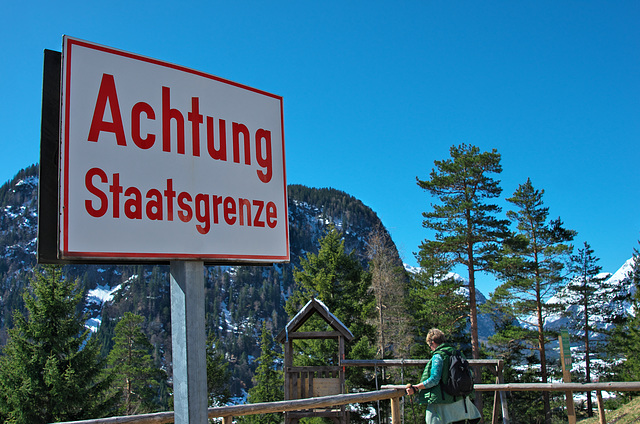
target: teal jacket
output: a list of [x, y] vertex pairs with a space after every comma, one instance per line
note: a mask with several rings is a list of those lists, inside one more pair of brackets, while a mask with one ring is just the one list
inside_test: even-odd
[[433, 355], [427, 364], [424, 370], [421, 379], [421, 383], [427, 388], [422, 390], [418, 394], [418, 403], [425, 404], [434, 404], [432, 403], [445, 404], [452, 403], [457, 400], [452, 396], [445, 392], [441, 388], [440, 382], [443, 378], [443, 383], [447, 382], [449, 376], [448, 372], [442, 372], [449, 369], [451, 355], [455, 352], [456, 348], [444, 343], [434, 350]]

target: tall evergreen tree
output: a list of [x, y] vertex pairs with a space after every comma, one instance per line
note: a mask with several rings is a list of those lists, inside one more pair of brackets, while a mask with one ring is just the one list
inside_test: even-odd
[[142, 330], [143, 317], [126, 311], [124, 315], [115, 327], [114, 346], [108, 356], [108, 364], [114, 375], [114, 388], [118, 389], [121, 396], [119, 403], [119, 412], [128, 415], [157, 411], [163, 407], [159, 402], [158, 396], [161, 385], [165, 383], [166, 377], [165, 372], [155, 367], [151, 354], [154, 348]]
[[[568, 262], [572, 246], [566, 243], [573, 239], [577, 232], [565, 229], [560, 219], [548, 221], [548, 208], [543, 206], [543, 190], [536, 190], [529, 179], [525, 183], [520, 185], [512, 197], [506, 199], [518, 209], [507, 212], [507, 216], [516, 224], [517, 232], [504, 246], [504, 255], [495, 267], [504, 281], [493, 293], [492, 300], [513, 317], [523, 320], [533, 317], [533, 322], [527, 323], [537, 328], [537, 349], [539, 350], [542, 382], [547, 382], [548, 376], [546, 356], [546, 342], [544, 330], [545, 320], [549, 312], [559, 312], [561, 306], [545, 303], [557, 290], [565, 279], [565, 263]], [[543, 392], [545, 422], [550, 423], [550, 405], [548, 392]]]
[[[346, 253], [342, 234], [334, 226], [329, 226], [323, 238], [319, 240], [320, 246], [317, 254], [309, 253], [301, 261], [302, 269], [294, 269], [294, 278], [299, 285], [289, 298], [285, 306], [288, 314], [291, 318], [313, 297], [322, 301], [328, 308], [353, 333], [354, 338], [346, 347], [346, 358], [351, 359], [369, 359], [375, 356], [376, 351], [375, 342], [376, 336], [375, 327], [369, 323], [374, 315], [375, 302], [370, 289], [371, 277], [352, 252]], [[296, 366], [308, 366], [337, 365], [339, 360], [336, 340], [296, 340], [293, 347], [298, 351], [293, 360]], [[346, 384], [350, 387], [373, 388], [372, 382], [365, 374], [363, 369], [352, 367], [347, 370]], [[306, 322], [301, 331], [322, 331], [328, 329], [325, 321], [315, 316]], [[355, 422], [362, 418], [353, 410], [350, 418]]]
[[308, 253], [301, 261], [302, 269], [294, 269], [294, 277], [298, 286], [285, 305], [288, 315], [292, 317], [313, 297], [322, 301], [329, 309], [335, 315], [352, 331], [357, 340], [366, 336], [370, 342], [375, 339], [374, 327], [367, 322], [374, 312], [375, 302], [370, 289], [371, 277], [352, 252], [346, 253], [342, 234], [333, 226], [329, 226], [323, 238], [319, 240], [320, 248], [317, 254]]
[[[599, 260], [594, 254], [594, 249], [585, 241], [583, 248], [579, 249], [577, 254], [571, 256], [571, 270], [573, 274], [573, 278], [567, 286], [568, 291], [576, 295], [570, 297], [569, 305], [575, 305], [581, 310], [582, 318], [578, 334], [583, 333], [581, 338], [584, 344], [585, 362], [585, 383], [591, 383], [591, 371], [592, 341], [590, 337], [595, 331], [593, 324], [595, 315], [606, 315], [606, 311], [602, 309], [604, 304], [608, 302], [613, 293], [611, 292], [612, 288], [604, 285], [606, 277], [601, 274], [602, 267], [597, 264]], [[587, 412], [589, 417], [593, 416], [593, 406], [591, 396], [591, 392], [587, 392]], [[571, 309], [569, 308], [564, 311], [568, 314]]]
[[[272, 402], [280, 401], [284, 399], [284, 381], [282, 371], [276, 368], [278, 356], [275, 352], [275, 344], [272, 336], [267, 327], [266, 323], [263, 323], [260, 343], [261, 351], [261, 355], [257, 360], [258, 365], [255, 376], [255, 385], [249, 390], [248, 397], [249, 403]], [[282, 414], [271, 413], [273, 414], [262, 414], [245, 416], [240, 420], [242, 424], [279, 424], [282, 420]]]
[[[432, 204], [432, 211], [423, 213], [423, 227], [435, 231], [435, 240], [426, 240], [421, 244], [417, 257], [419, 264], [424, 268], [448, 271], [457, 265], [465, 266], [468, 272], [469, 290], [469, 318], [471, 333], [472, 356], [476, 359], [480, 358], [475, 280], [476, 272], [491, 271], [490, 264], [508, 227], [508, 222], [497, 218], [497, 214], [501, 212], [501, 208], [487, 200], [498, 198], [502, 191], [498, 181], [490, 176], [501, 173], [500, 156], [494, 148], [491, 152], [481, 152], [477, 146], [463, 144], [450, 147], [450, 159], [435, 162], [428, 181], [417, 179], [417, 184], [439, 200], [441, 204]], [[482, 399], [480, 392], [476, 392], [476, 405], [482, 410]], [[475, 382], [480, 382], [481, 376], [477, 373]]]
[[97, 341], [84, 326], [86, 316], [81, 312], [83, 296], [76, 282], [66, 281], [59, 267], [45, 266], [42, 273], [37, 271], [31, 282], [32, 291], [24, 291], [24, 300], [28, 314], [15, 316], [15, 327], [9, 331], [10, 337], [0, 360], [0, 413], [8, 422], [30, 424], [86, 419], [106, 416], [110, 411], [115, 399], [105, 394], [111, 382], [103, 373], [104, 364]]

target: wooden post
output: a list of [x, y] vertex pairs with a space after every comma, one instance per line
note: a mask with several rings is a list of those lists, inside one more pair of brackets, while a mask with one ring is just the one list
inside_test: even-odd
[[[568, 332], [567, 330], [562, 330], [559, 337], [559, 342], [563, 375], [563, 383], [571, 383], [571, 377], [570, 373], [571, 367], [571, 363], [570, 344]], [[575, 409], [572, 391], [565, 391], [566, 399], [566, 403], [568, 419], [569, 424], [576, 424], [576, 418]]]
[[[509, 409], [507, 405], [507, 394], [501, 390], [500, 395], [500, 405], [502, 408], [502, 423], [504, 424], [508, 424], [511, 422], [509, 418]], [[504, 384], [504, 377], [502, 374], [502, 370], [500, 370], [500, 372], [498, 376], [498, 383], [500, 384]]]
[[340, 336], [338, 338], [338, 363], [340, 367], [339, 374], [339, 378], [341, 382], [341, 393], [346, 393], [346, 388], [345, 383], [346, 377], [345, 372], [345, 368], [342, 362], [345, 358], [345, 341], [344, 337]]
[[605, 410], [601, 391], [599, 389], [596, 393], [598, 407], [599, 417], [599, 423], [602, 424], [606, 424]]
[[400, 401], [401, 397], [392, 397], [391, 400], [392, 424], [402, 424], [401, 421], [402, 416], [400, 412]]
[[[495, 393], [494, 391], [494, 399], [492, 413], [492, 424], [497, 424], [499, 420], [498, 405], [500, 393], [496, 391]], [[500, 377], [496, 376], [496, 384], [500, 384], [499, 378]]]
[[[510, 420], [509, 415], [506, 394], [504, 391], [500, 391], [501, 406], [502, 410], [503, 424], [510, 424]], [[499, 369], [498, 376], [498, 384], [504, 384], [504, 377], [502, 373], [502, 365], [501, 365]], [[502, 364], [502, 360], [500, 363]]]
[[[338, 364], [340, 367], [338, 372], [338, 376], [340, 383], [340, 393], [347, 393], [346, 380], [346, 370], [344, 365], [342, 365], [342, 362], [345, 358], [345, 338], [342, 336], [338, 336]], [[340, 405], [341, 417], [341, 422], [346, 423], [348, 422], [348, 418], [346, 409], [346, 405]], [[379, 411], [379, 402], [378, 404], [378, 413]]]
[[170, 265], [171, 283], [171, 309], [173, 372], [174, 402], [175, 424], [207, 424], [208, 406], [206, 366], [206, 346], [204, 300], [204, 263], [200, 261], [171, 261]]

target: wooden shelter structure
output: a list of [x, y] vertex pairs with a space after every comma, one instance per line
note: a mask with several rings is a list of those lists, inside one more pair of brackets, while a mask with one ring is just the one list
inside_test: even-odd
[[[353, 339], [353, 334], [339, 319], [332, 314], [324, 303], [313, 297], [296, 315], [277, 336], [276, 340], [284, 345], [284, 401], [324, 396], [346, 394], [345, 375], [345, 369], [341, 362], [345, 357], [345, 342]], [[338, 348], [337, 359], [333, 365], [321, 366], [293, 366], [293, 341], [298, 339], [336, 339]], [[337, 424], [346, 424], [350, 421], [344, 404], [338, 408], [320, 408], [301, 411], [291, 411], [285, 412], [285, 424], [296, 424], [300, 418], [309, 417], [328, 417]], [[316, 331], [310, 332], [298, 331], [310, 318], [316, 314], [328, 324], [329, 329], [325, 331]]]

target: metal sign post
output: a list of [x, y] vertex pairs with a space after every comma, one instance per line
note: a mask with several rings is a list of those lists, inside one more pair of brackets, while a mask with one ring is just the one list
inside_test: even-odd
[[207, 404], [206, 345], [204, 302], [204, 264], [200, 261], [172, 261], [170, 265], [171, 283], [171, 315], [173, 358], [173, 379], [175, 424], [207, 424]]

